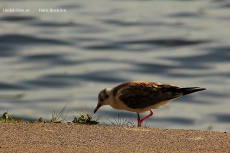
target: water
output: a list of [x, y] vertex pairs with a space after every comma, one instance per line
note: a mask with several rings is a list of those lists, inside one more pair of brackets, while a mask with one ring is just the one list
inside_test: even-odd
[[[98, 92], [107, 87], [112, 87], [126, 81], [135, 80], [141, 80], [156, 81], [185, 87], [194, 86], [204, 87], [208, 90], [189, 95], [176, 100], [154, 111], [155, 115], [147, 120], [148, 127], [157, 128], [197, 129], [201, 130], [230, 131], [230, 104], [229, 100], [230, 82], [230, 44], [229, 1], [127, 1], [72, 1], [67, 2], [57, 1], [41, 1], [2, 1], [0, 5], [1, 10], [5, 8], [17, 8], [30, 9], [30, 13], [13, 13], [1, 12], [0, 17], [0, 99], [1, 103], [0, 112], [4, 113], [7, 109], [10, 114], [14, 114], [25, 121], [32, 119], [36, 120], [40, 117], [50, 121], [52, 110], [60, 111], [67, 103], [66, 110], [70, 111], [67, 118], [71, 122], [74, 111], [81, 112], [84, 105], [88, 113], [96, 106]], [[100, 121], [107, 124], [111, 124], [107, 119], [114, 121], [118, 112], [124, 118], [132, 118], [136, 124], [136, 113], [115, 110], [108, 106], [103, 106], [96, 114], [104, 114]], [[39, 8], [46, 9], [52, 8], [67, 9], [65, 13], [40, 13]]]

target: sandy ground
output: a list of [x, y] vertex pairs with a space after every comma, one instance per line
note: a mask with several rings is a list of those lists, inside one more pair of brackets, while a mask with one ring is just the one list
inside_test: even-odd
[[85, 152], [89, 153], [90, 152], [96, 153], [97, 152], [136, 152], [140, 153], [155, 152], [160, 153], [171, 152], [209, 152], [207, 153], [216, 152], [220, 153], [223, 152], [230, 152], [230, 133], [208, 131], [186, 130], [162, 129], [139, 128], [135, 127], [108, 126], [100, 125], [85, 125], [69, 123], [64, 123], [60, 124], [56, 123], [42, 123], [38, 124], [0, 124], [0, 153], [21, 152], [34, 152], [40, 153], [47, 152], [61, 152], [65, 153], [76, 152], [82, 153]]

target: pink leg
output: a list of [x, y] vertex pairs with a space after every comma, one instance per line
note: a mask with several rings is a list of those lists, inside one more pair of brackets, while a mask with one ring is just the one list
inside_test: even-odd
[[151, 109], [150, 112], [150, 114], [145, 117], [141, 119], [139, 119], [138, 126], [138, 127], [142, 127], [141, 126], [144, 120], [152, 116], [154, 113]]
[[138, 118], [138, 123], [137, 127], [141, 127], [140, 121], [140, 117], [138, 112], [137, 114]]

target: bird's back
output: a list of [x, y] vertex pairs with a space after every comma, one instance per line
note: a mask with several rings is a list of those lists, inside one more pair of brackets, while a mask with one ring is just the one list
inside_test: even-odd
[[206, 90], [203, 88], [194, 87], [182, 88], [168, 84], [162, 84], [155, 82], [146, 82], [136, 81], [134, 82], [130, 82], [126, 84], [124, 84], [122, 88], [118, 91], [119, 93], [119, 100], [123, 103], [128, 107], [134, 109], [140, 109], [145, 108], [151, 106], [156, 106], [156, 108], [160, 107], [160, 106], [165, 104], [172, 100], [191, 93], [203, 90]]

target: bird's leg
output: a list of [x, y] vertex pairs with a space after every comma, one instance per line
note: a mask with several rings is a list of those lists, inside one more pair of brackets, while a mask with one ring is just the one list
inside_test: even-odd
[[141, 127], [142, 122], [146, 119], [152, 116], [154, 113], [151, 109], [150, 111], [150, 114], [145, 117], [141, 119], [139, 119], [138, 125], [141, 125], [139, 126], [137, 127]]
[[140, 116], [138, 112], [137, 115], [138, 119], [137, 117], [138, 121], [138, 123], [137, 127], [141, 127], [140, 120]]

